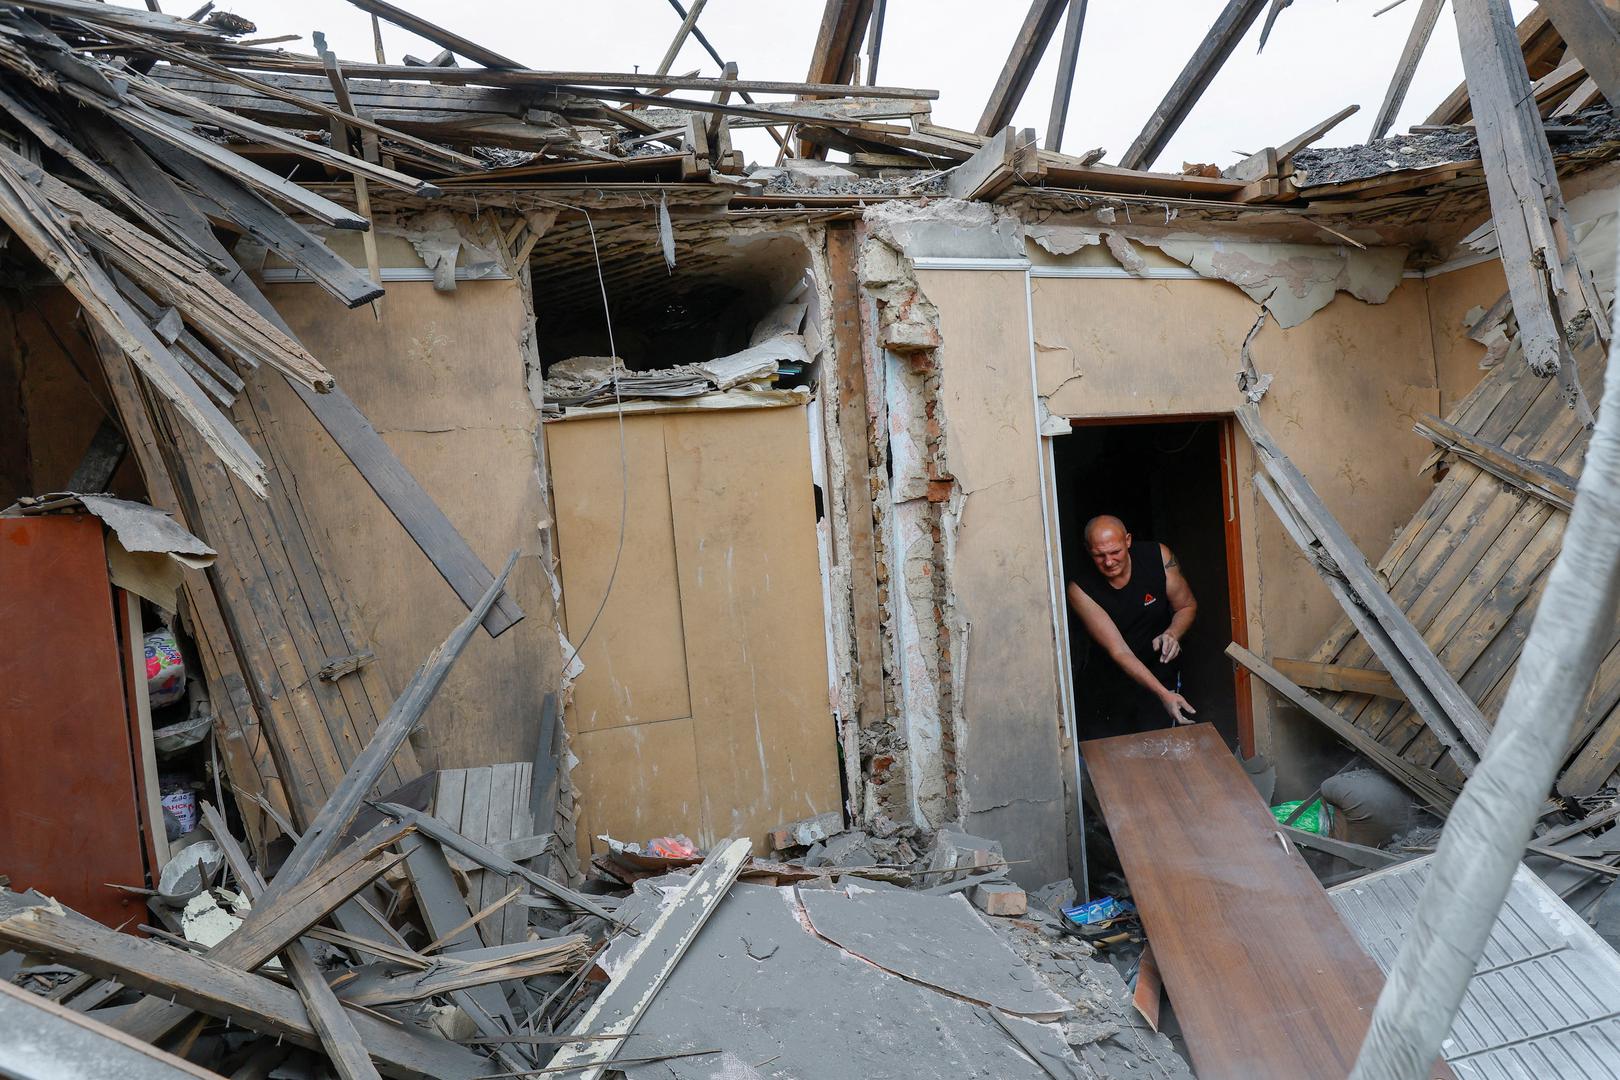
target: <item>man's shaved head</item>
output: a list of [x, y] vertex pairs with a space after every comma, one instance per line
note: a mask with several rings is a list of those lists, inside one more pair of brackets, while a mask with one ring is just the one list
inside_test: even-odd
[[1084, 539], [1088, 545], [1095, 545], [1104, 535], [1113, 534], [1122, 539], [1128, 535], [1125, 525], [1121, 519], [1113, 515], [1099, 515], [1089, 520], [1084, 527]]

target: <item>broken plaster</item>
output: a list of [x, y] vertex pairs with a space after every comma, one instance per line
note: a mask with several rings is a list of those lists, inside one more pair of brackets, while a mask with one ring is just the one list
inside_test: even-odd
[[1284, 329], [1300, 324], [1344, 291], [1368, 303], [1384, 303], [1400, 282], [1408, 252], [1403, 246], [1359, 249], [1346, 246], [1231, 240], [1191, 233], [1157, 234], [1136, 228], [1101, 228], [1084, 226], [1043, 224], [1027, 226], [1026, 235], [1043, 249], [1058, 256], [1072, 255], [1089, 246], [1104, 244], [1123, 268], [1133, 275], [1147, 275], [1148, 265], [1134, 244], [1152, 246], [1206, 278], [1231, 282], [1264, 306]]

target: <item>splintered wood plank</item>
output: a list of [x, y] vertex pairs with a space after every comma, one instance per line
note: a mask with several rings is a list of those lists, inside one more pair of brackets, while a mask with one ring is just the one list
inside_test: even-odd
[[[469, 839], [484, 844], [489, 838], [489, 814], [491, 794], [491, 769], [486, 766], [466, 770], [466, 784], [463, 800], [462, 822], [459, 831]], [[499, 883], [493, 874], [483, 870], [468, 872], [468, 906], [477, 911], [501, 894], [495, 890], [486, 899], [486, 891]], [[500, 944], [484, 922], [478, 926], [478, 933], [486, 945]]]
[[434, 816], [443, 821], [450, 827], [459, 831], [461, 823], [466, 777], [466, 770], [456, 769], [452, 770], [441, 770], [438, 775], [438, 785], [433, 808]]
[[1384, 980], [1379, 969], [1348, 930], [1303, 859], [1279, 837], [1277, 825], [1257, 791], [1210, 724], [1083, 742], [1082, 752], [1200, 1080], [1292, 1080], [1346, 1076], [1355, 1060]]

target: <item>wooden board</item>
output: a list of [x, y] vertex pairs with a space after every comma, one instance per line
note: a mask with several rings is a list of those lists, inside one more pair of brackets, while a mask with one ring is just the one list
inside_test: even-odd
[[[659, 417], [627, 416], [623, 423], [624, 465], [621, 471], [620, 423], [610, 418], [545, 426], [565, 599], [564, 625], [571, 643], [578, 648], [586, 672], [576, 681], [567, 723], [572, 734], [628, 724], [660, 722], [691, 715], [669, 494], [663, 422]], [[618, 556], [618, 536], [626, 472], [629, 485], [623, 556]]]
[[1277, 825], [1252, 784], [1210, 724], [1086, 742], [1083, 755], [1200, 1080], [1297, 1080], [1348, 1076], [1384, 981], [1376, 965], [1349, 932], [1302, 858], [1278, 837]]
[[775, 825], [840, 808], [835, 727], [828, 696], [826, 645], [807, 425], [802, 407], [665, 416], [670, 488], [692, 704], [702, 768], [706, 846], [726, 837], [747, 836], [760, 843]]
[[[533, 820], [529, 808], [529, 792], [532, 763], [520, 762], [456, 770], [444, 770], [438, 775], [433, 815], [470, 839], [493, 846], [533, 835]], [[488, 946], [526, 941], [528, 928], [525, 908], [510, 903], [500, 914], [480, 922], [477, 930]], [[470, 889], [467, 905], [476, 911], [498, 900], [521, 882], [515, 878], [478, 869], [467, 872]]]
[[828, 698], [824, 625], [806, 416], [802, 407], [624, 418], [631, 501], [622, 553], [617, 552], [622, 489], [618, 421], [611, 418], [547, 425], [569, 635], [578, 641], [595, 618], [618, 556], [612, 592], [581, 655], [587, 667], [577, 682], [572, 726], [582, 835], [638, 841], [682, 831], [705, 848], [730, 835], [747, 835], [762, 843], [769, 828], [839, 807], [836, 732]]
[[146, 885], [138, 801], [123, 682], [124, 658], [120, 653], [101, 522], [87, 515], [0, 519], [0, 623], [13, 630], [12, 645], [0, 654], [0, 834], [0, 872], [9, 875], [12, 890], [34, 888], [109, 926], [117, 926], [144, 912], [141, 898], [107, 887], [111, 884]]

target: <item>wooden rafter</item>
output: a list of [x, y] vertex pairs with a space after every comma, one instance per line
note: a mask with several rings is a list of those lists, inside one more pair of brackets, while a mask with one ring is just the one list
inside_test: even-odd
[[1014, 40], [1003, 68], [992, 90], [981, 118], [975, 129], [978, 134], [989, 135], [1009, 124], [1056, 28], [1066, 6], [1066, 0], [1031, 0], [1030, 6]]
[[1128, 169], [1146, 169], [1150, 168], [1232, 52], [1266, 5], [1267, 0], [1230, 0], [1185, 67], [1121, 160], [1119, 165]]
[[1072, 95], [1073, 85], [1088, 0], [1070, 0], [1061, 49], [1057, 76], [1055, 83], [1044, 148], [1051, 151], [1060, 151], [1065, 128], [1069, 102]]
[[1422, 0], [1384, 99], [1368, 137], [1370, 142], [1381, 139], [1389, 130], [1404, 101], [1419, 64], [1446, 0]]
[[1577, 58], [1611, 104], [1620, 108], [1620, 29], [1614, 9], [1597, 0], [1542, 0], [1541, 4], [1567, 45], [1566, 55]]

